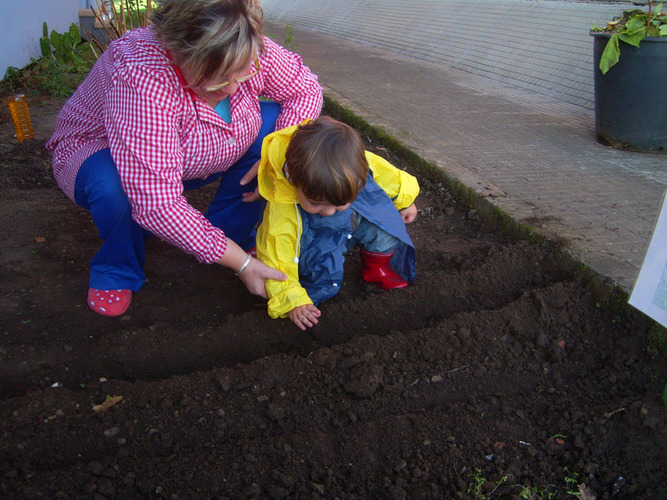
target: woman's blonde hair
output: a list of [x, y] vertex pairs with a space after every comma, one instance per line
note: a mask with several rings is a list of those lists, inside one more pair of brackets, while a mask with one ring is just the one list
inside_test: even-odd
[[263, 51], [262, 26], [263, 12], [257, 0], [155, 0], [155, 5], [150, 14], [150, 20], [160, 40], [171, 53], [177, 64], [187, 67], [194, 75], [196, 85], [212, 80], [221, 78], [230, 73], [241, 70], [257, 52]]
[[337, 206], [343, 206], [355, 200], [359, 192], [364, 188], [369, 168], [366, 158], [364, 145], [360, 136], [352, 127], [326, 116], [320, 116], [315, 120], [299, 126], [292, 136], [286, 151], [286, 161], [290, 182], [302, 191], [309, 200], [317, 202], [325, 202]]

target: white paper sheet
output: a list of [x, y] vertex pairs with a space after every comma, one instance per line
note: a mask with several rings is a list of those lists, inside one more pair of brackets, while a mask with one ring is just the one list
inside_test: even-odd
[[629, 303], [667, 328], [667, 205], [663, 195], [663, 203], [653, 235], [638, 277], [630, 297]]

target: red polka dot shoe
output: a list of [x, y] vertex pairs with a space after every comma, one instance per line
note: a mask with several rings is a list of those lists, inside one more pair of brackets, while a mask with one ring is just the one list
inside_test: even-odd
[[88, 305], [92, 310], [101, 315], [112, 317], [118, 316], [126, 312], [131, 302], [132, 296], [132, 291], [128, 289], [118, 290], [100, 290], [89, 287], [87, 301]]

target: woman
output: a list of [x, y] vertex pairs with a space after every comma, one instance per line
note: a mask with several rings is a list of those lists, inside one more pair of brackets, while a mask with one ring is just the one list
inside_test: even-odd
[[[132, 295], [144, 284], [145, 236], [151, 233], [193, 255], [201, 263], [216, 263], [234, 270], [251, 293], [265, 297], [264, 280], [286, 278], [282, 273], [261, 263], [247, 252], [254, 246], [254, 228], [263, 207], [256, 190], [256, 172], [264, 135], [319, 115], [322, 104], [322, 88], [298, 55], [289, 52], [262, 35], [262, 12], [256, 0], [158, 0], [151, 14], [151, 26], [129, 32], [109, 46], [58, 115], [56, 129], [46, 147], [53, 153], [53, 172], [60, 187], [73, 201], [90, 211], [104, 243], [91, 262], [88, 306], [104, 316], [121, 316], [129, 306]], [[220, 179], [219, 188], [205, 215], [189, 205], [182, 192]], [[260, 95], [272, 100], [259, 102]]]

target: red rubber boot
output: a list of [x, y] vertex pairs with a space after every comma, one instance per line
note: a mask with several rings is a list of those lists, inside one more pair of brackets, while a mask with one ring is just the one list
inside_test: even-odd
[[362, 267], [361, 273], [362, 277], [366, 282], [375, 283], [383, 290], [387, 290], [406, 287], [410, 284], [391, 268], [389, 262], [394, 253], [375, 253], [367, 251], [362, 248], [360, 253], [361, 257]]

